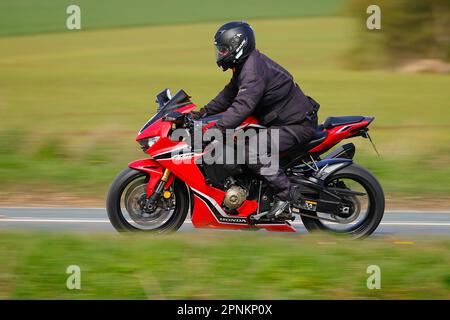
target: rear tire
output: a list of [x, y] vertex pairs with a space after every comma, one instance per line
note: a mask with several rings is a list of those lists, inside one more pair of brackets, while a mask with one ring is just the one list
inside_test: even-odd
[[[344, 233], [354, 239], [367, 237], [373, 233], [379, 225], [383, 216], [385, 208], [385, 199], [383, 190], [377, 179], [366, 169], [358, 165], [353, 163], [327, 178], [327, 182], [339, 178], [348, 178], [360, 182], [366, 189], [369, 199], [369, 206], [367, 216], [361, 225], [354, 230]], [[304, 225], [309, 232], [322, 231], [333, 233], [330, 229], [325, 226], [322, 221], [317, 219], [303, 216], [300, 216]], [[335, 234], [343, 234], [337, 232]]]
[[175, 179], [173, 183], [173, 190], [176, 201], [174, 211], [170, 218], [157, 228], [149, 230], [135, 227], [126, 220], [123, 211], [122, 213], [121, 202], [122, 196], [127, 187], [133, 184], [137, 179], [141, 179], [144, 177], [148, 177], [148, 174], [140, 171], [129, 168], [125, 168], [115, 179], [111, 185], [107, 197], [106, 206], [109, 219], [114, 228], [119, 232], [138, 231], [153, 233], [164, 233], [173, 232], [179, 229], [184, 222], [188, 213], [190, 204], [188, 190], [186, 185], [178, 179]]

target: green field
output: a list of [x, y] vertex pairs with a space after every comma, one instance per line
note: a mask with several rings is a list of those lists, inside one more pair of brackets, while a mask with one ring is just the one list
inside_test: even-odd
[[344, 0], [323, 0], [319, 2], [304, 0], [284, 0], [276, 2], [269, 0], [248, 0], [242, 1], [236, 0], [220, 1], [198, 0], [150, 0], [129, 0], [125, 2], [118, 0], [97, 0], [93, 1], [85, 0], [23, 0], [19, 1], [5, 0], [0, 3], [0, 35], [10, 35], [66, 31], [66, 8], [70, 5], [76, 4], [81, 8], [82, 26], [84, 30], [103, 28], [116, 28], [134, 26], [182, 23], [196, 23], [200, 22], [240, 19], [298, 17], [321, 16], [335, 14], [341, 10]]
[[[7, 199], [12, 195], [23, 194], [73, 193], [82, 197], [102, 199], [111, 180], [129, 161], [145, 156], [134, 141], [136, 132], [155, 110], [154, 95], [166, 86], [176, 90], [183, 87], [200, 106], [208, 102], [230, 78], [230, 74], [221, 72], [215, 64], [211, 38], [222, 21], [181, 24], [186, 16], [197, 21], [225, 19], [211, 6], [203, 10], [197, 9], [197, 15], [172, 14], [166, 10], [162, 20], [127, 20], [126, 9], [122, 20], [113, 18], [118, 14], [118, 2], [112, 1], [110, 14], [102, 17], [102, 22], [87, 24], [86, 30], [23, 35], [14, 34], [62, 30], [54, 24], [52, 5], [42, 29], [34, 29], [34, 24], [20, 23], [12, 17], [19, 12], [18, 2], [7, 1], [0, 4], [1, 31], [8, 37], [0, 37], [0, 182], [0, 198]], [[372, 126], [372, 135], [383, 157], [377, 158], [368, 141], [361, 139], [354, 140], [358, 148], [356, 160], [373, 171], [382, 182], [389, 199], [410, 198], [427, 199], [431, 196], [448, 199], [450, 188], [450, 80], [448, 75], [424, 74], [402, 74], [385, 71], [354, 71], [347, 68], [349, 51], [353, 44], [353, 19], [342, 17], [316, 17], [340, 10], [331, 1], [318, 5], [303, 1], [289, 3], [297, 10], [268, 10], [269, 1], [263, 1], [260, 11], [242, 11], [255, 29], [259, 48], [291, 71], [303, 90], [321, 103], [320, 119], [333, 115], [374, 115], [376, 119]], [[174, 24], [132, 27], [133, 24], [155, 24], [170, 21]], [[257, 19], [265, 16], [261, 12], [271, 12], [272, 19]], [[37, 5], [37, 1], [19, 2], [24, 6]], [[51, 1], [38, 1], [46, 7]], [[298, 17], [280, 18], [293, 15]]]
[[[104, 235], [59, 234], [53, 233], [19, 233], [1, 232], [0, 240], [0, 298], [8, 299], [221, 299], [450, 299], [450, 273], [448, 267], [450, 260], [450, 242], [446, 240], [434, 240], [396, 241], [392, 239], [373, 239], [356, 243], [337, 238], [313, 237], [283, 237], [264, 234], [201, 233], [195, 236], [187, 234], [167, 237]], [[67, 290], [66, 285], [67, 276], [66, 271], [69, 265], [78, 265], [81, 270], [81, 290]], [[381, 273], [381, 289], [368, 290], [367, 285], [367, 268], [370, 264], [379, 266]]]

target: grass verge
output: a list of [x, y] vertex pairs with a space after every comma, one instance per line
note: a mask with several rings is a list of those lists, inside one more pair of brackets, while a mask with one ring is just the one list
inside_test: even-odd
[[[195, 234], [179, 234], [157, 237], [142, 235], [129, 236], [16, 232], [0, 232], [0, 298], [8, 299], [224, 299], [450, 299], [450, 272], [448, 268], [450, 261], [450, 239], [432, 240], [428, 239], [398, 242], [394, 239], [382, 238], [353, 242], [342, 239], [313, 236], [284, 236], [268, 234], [203, 232]], [[69, 265], [78, 265], [81, 269], [81, 290], [67, 290], [66, 285], [67, 276], [66, 271]], [[378, 265], [381, 270], [381, 290], [369, 290], [366, 285], [368, 265]]]

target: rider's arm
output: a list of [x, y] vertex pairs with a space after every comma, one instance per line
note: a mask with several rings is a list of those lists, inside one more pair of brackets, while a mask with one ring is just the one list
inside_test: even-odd
[[222, 118], [214, 125], [223, 132], [226, 129], [233, 129], [237, 127], [249, 116], [254, 112], [265, 91], [265, 85], [264, 76], [255, 72], [242, 72], [240, 75], [240, 85], [236, 96], [230, 107], [222, 114]]
[[225, 111], [231, 104], [236, 97], [238, 88], [235, 84], [234, 78], [232, 78], [228, 84], [224, 88], [216, 97], [203, 108], [199, 112], [206, 113], [209, 115], [213, 115]]

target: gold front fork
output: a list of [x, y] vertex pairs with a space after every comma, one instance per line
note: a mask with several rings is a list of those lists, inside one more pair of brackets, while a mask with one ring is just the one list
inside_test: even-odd
[[161, 179], [163, 182], [167, 182], [167, 181], [169, 177], [171, 172], [170, 170], [166, 168], [164, 171], [163, 175]]

